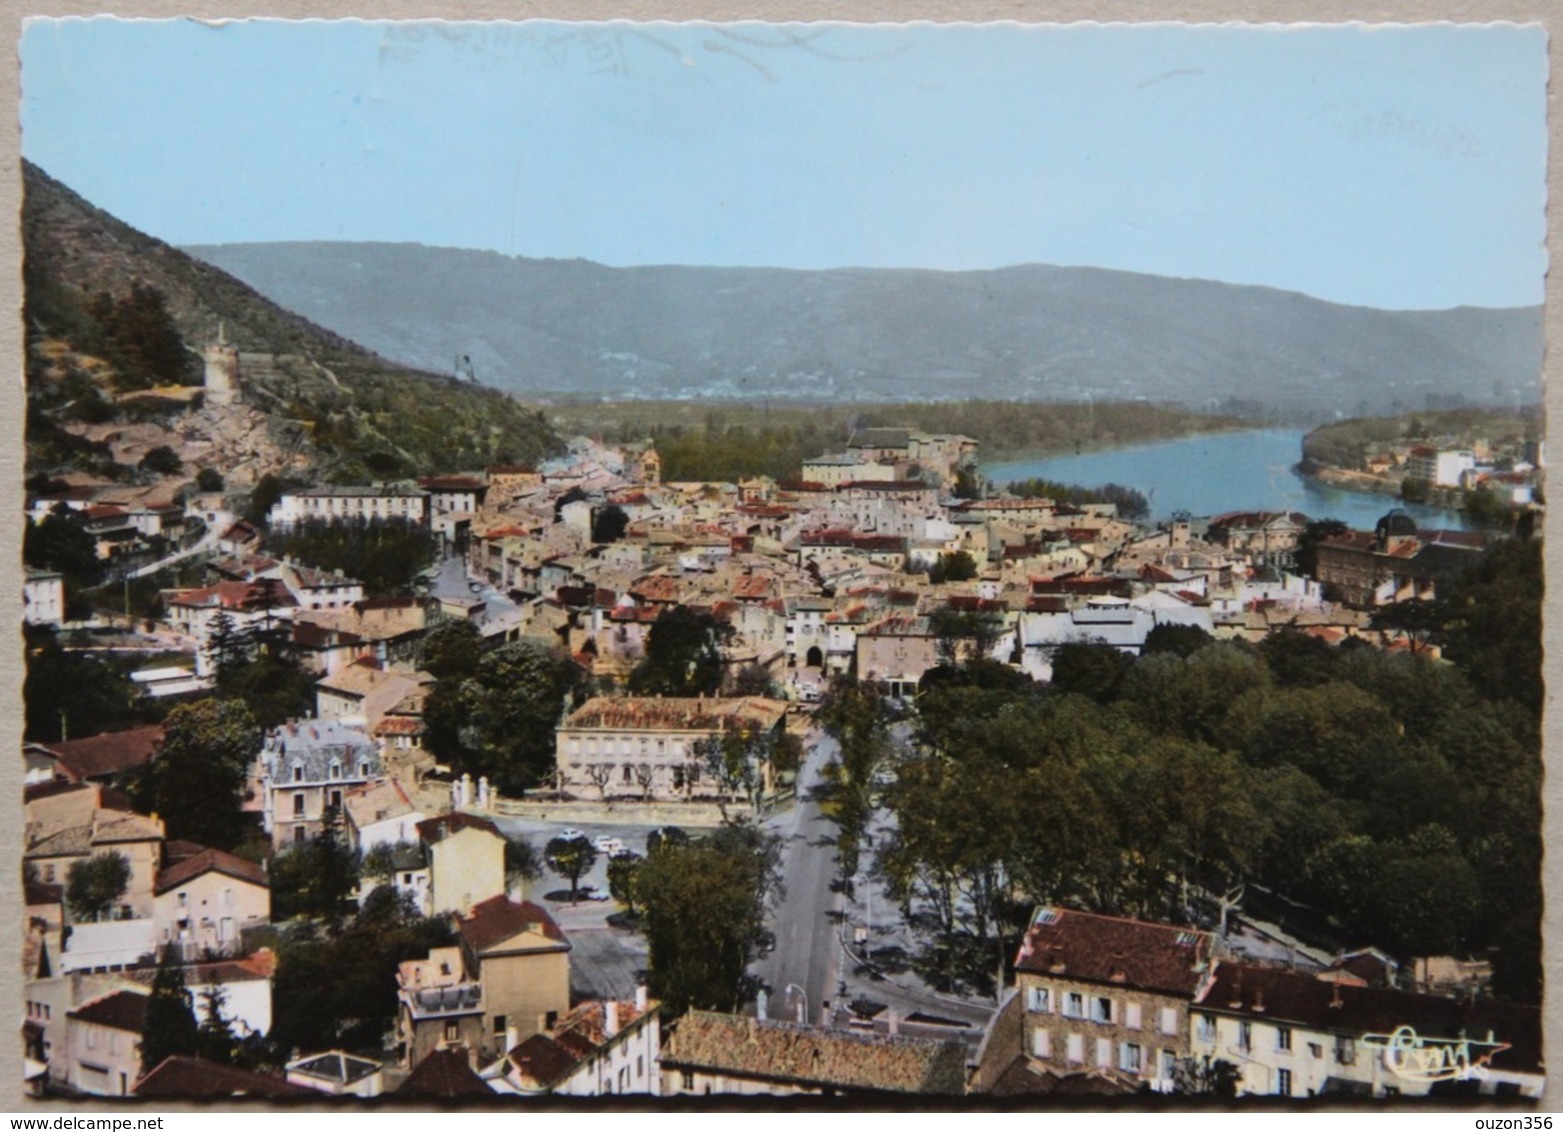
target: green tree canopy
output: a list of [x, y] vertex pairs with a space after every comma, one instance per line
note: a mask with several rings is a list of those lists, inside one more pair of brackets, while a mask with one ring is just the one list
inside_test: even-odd
[[449, 675], [437, 681], [424, 705], [429, 750], [477, 777], [486, 775], [497, 790], [514, 795], [545, 782], [554, 765], [555, 728], [587, 684], [586, 673], [565, 653], [527, 640], [502, 644], [483, 653], [472, 676]]
[[570, 897], [572, 903], [578, 900], [579, 880], [590, 871], [597, 859], [597, 851], [583, 835], [569, 838], [557, 837], [550, 840], [544, 850], [544, 859], [551, 870], [557, 875], [569, 881], [571, 886]]
[[109, 851], [98, 853], [86, 860], [72, 863], [67, 872], [66, 903], [74, 918], [81, 921], [95, 921], [107, 918], [127, 890], [131, 875], [130, 861], [121, 853]]
[[183, 969], [174, 949], [170, 947], [162, 950], [146, 1006], [142, 1033], [141, 1056], [141, 1071], [144, 1076], [169, 1056], [193, 1056], [197, 1051], [199, 1043], [198, 1025], [194, 1014], [192, 997], [186, 986]]
[[725, 828], [706, 840], [685, 845], [664, 844], [638, 866], [634, 887], [643, 910], [644, 934], [648, 944], [650, 990], [673, 1016], [694, 1008], [733, 1011], [750, 996], [746, 971], [763, 935], [766, 904], [779, 890], [777, 867], [780, 853], [773, 841], [748, 826]]
[[159, 750], [132, 787], [139, 809], [160, 814], [166, 823], [169, 836], [229, 850], [242, 841], [250, 824], [241, 810], [244, 786], [250, 764], [259, 751], [263, 733], [247, 706], [242, 701], [207, 698], [180, 705], [169, 712]]
[[722, 648], [733, 635], [732, 627], [712, 613], [681, 605], [667, 608], [660, 613], [648, 633], [645, 656], [629, 676], [629, 689], [633, 694], [676, 696], [715, 695], [720, 690], [723, 671]]

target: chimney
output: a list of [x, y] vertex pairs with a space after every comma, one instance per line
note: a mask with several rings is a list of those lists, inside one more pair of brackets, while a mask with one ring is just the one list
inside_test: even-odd
[[507, 1053], [520, 1044], [519, 1031], [517, 1027], [512, 1024], [508, 1024], [505, 1029], [505, 1052]]
[[617, 1000], [609, 1000], [604, 1003], [604, 1036], [611, 1038], [619, 1032], [619, 1004]]
[[900, 1019], [897, 1012], [893, 1008], [887, 1011], [887, 1032], [890, 1037], [898, 1036], [899, 1032]]
[[643, 983], [638, 983], [635, 989], [635, 1006], [638, 1013], [644, 1013], [649, 1009], [648, 987]]

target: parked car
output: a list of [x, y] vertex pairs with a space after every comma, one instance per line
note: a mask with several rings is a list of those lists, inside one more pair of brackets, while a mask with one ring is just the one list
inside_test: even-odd
[[625, 847], [624, 843], [619, 838], [608, 835], [601, 835], [593, 842], [594, 846], [599, 852], [611, 856], [622, 851]]

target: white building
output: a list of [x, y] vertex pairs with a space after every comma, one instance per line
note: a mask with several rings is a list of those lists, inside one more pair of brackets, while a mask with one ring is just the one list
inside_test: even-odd
[[306, 522], [405, 520], [420, 525], [427, 524], [429, 493], [403, 484], [380, 484], [365, 486], [328, 486], [311, 488], [284, 494], [268, 514], [268, 523], [274, 527], [287, 527]]

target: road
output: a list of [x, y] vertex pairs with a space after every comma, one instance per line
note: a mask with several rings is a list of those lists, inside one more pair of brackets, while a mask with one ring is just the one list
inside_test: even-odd
[[215, 522], [208, 525], [206, 531], [196, 543], [154, 562], [137, 568], [129, 572], [127, 577], [135, 579], [151, 575], [176, 563], [195, 556], [208, 553], [215, 547], [220, 535], [233, 523], [233, 517], [226, 512], [219, 512]]
[[840, 911], [842, 897], [830, 889], [836, 870], [833, 840], [835, 828], [822, 814], [812, 795], [821, 778], [823, 767], [837, 754], [834, 741], [823, 735], [808, 749], [798, 773], [797, 803], [766, 824], [783, 842], [782, 873], [785, 895], [770, 919], [776, 947], [751, 967], [769, 991], [771, 1017], [796, 1020], [804, 1010], [810, 1022], [824, 1019], [828, 1002], [835, 1007], [842, 954], [831, 913]]
[[[836, 874], [835, 829], [811, 797], [824, 767], [838, 751], [829, 736], [821, 736], [809, 749], [799, 773], [798, 802], [789, 813], [778, 815], [767, 826], [783, 840], [783, 878], [787, 892], [769, 920], [777, 948], [750, 967], [768, 990], [768, 1014], [774, 1019], [797, 1020], [804, 1008], [810, 1022], [841, 1026], [847, 1023], [846, 1003], [862, 998], [884, 1004], [888, 1011], [877, 1020], [882, 1033], [892, 1012], [900, 1022], [900, 1033], [924, 1037], [958, 1037], [975, 1047], [996, 1005], [991, 1000], [948, 996], [934, 992], [907, 970], [878, 971], [860, 961], [859, 928], [872, 952], [897, 947], [909, 953], [917, 946], [902, 922], [898, 908], [871, 877], [872, 847], [865, 847], [851, 898], [831, 890]], [[909, 1014], [943, 1020], [947, 1025], [923, 1026], [904, 1023]], [[876, 841], [891, 831], [881, 821], [871, 830]]]

